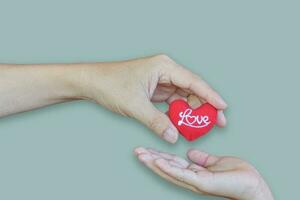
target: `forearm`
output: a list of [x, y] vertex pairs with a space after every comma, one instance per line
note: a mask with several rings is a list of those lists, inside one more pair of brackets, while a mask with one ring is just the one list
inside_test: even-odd
[[80, 78], [80, 70], [83, 64], [62, 64], [28, 65], [12, 65], [0, 64], [0, 117], [16, 113], [30, 110], [61, 102], [73, 100], [80, 98], [80, 89], [77, 84]]

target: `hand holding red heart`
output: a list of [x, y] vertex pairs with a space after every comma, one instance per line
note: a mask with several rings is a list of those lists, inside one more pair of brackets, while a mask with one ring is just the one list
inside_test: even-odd
[[188, 141], [192, 141], [204, 135], [213, 128], [216, 122], [217, 118], [217, 110], [213, 106], [208, 103], [202, 105], [195, 109], [192, 109], [188, 104], [188, 103], [182, 100], [175, 100], [170, 104], [168, 114], [171, 120], [182, 136], [184, 136]]
[[[186, 101], [189, 95], [194, 95], [202, 102], [207, 102], [214, 106], [218, 111], [216, 122], [219, 126], [224, 126], [226, 122], [223, 112], [227, 105], [224, 101], [205, 81], [195, 74], [181, 66], [164, 54], [155, 56], [121, 62], [107, 63], [98, 63], [83, 67], [79, 74], [80, 74], [81, 98], [91, 99], [111, 110], [120, 114], [134, 118], [144, 124], [157, 134], [168, 142], [175, 143], [178, 137], [178, 132], [176, 128], [172, 123], [167, 115], [156, 108], [152, 103], [159, 102], [165, 102], [170, 103], [176, 99], [182, 99]], [[197, 119], [205, 123], [205, 118]], [[192, 116], [188, 116], [188, 120], [192, 120]]]

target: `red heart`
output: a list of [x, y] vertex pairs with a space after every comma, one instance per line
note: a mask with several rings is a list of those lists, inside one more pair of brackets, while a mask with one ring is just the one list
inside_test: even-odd
[[211, 130], [214, 126], [216, 122], [217, 116], [217, 109], [207, 102], [203, 104], [199, 107], [195, 109], [191, 108], [186, 101], [182, 100], [175, 100], [170, 104], [168, 114], [172, 122], [179, 131], [181, 135], [185, 137], [187, 141], [192, 141], [204, 135]]

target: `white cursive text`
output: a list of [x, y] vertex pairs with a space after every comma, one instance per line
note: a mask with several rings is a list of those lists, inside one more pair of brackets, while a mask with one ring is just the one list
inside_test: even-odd
[[181, 119], [178, 122], [178, 124], [179, 126], [183, 124], [184, 125], [195, 128], [202, 128], [208, 126], [210, 124], [209, 117], [207, 116], [191, 116], [192, 110], [188, 108], [184, 112], [180, 112], [179, 115]]

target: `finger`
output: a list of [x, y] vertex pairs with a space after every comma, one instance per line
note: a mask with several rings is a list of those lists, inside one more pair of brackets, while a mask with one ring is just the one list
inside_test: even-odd
[[155, 165], [165, 173], [179, 181], [183, 182], [187, 184], [193, 185], [197, 185], [197, 174], [191, 170], [187, 169], [180, 168], [176, 166], [172, 165], [173, 164], [164, 159], [158, 159], [156, 160], [155, 161]]
[[187, 155], [190, 160], [196, 164], [197, 164], [206, 168], [213, 165], [217, 163], [220, 159], [219, 157], [212, 155], [207, 154], [209, 153], [204, 152], [194, 149], [190, 149], [187, 153]]
[[143, 147], [138, 147], [134, 149], [134, 154], [137, 155], [145, 153], [148, 153], [147, 149], [146, 149]]
[[142, 102], [140, 108], [142, 109], [136, 109], [133, 116], [138, 120], [144, 124], [150, 129], [162, 138], [168, 142], [173, 143], [177, 142], [178, 136], [178, 132], [174, 125], [172, 123], [167, 115], [163, 113], [153, 106], [153, 104], [149, 102]]
[[154, 154], [160, 155], [161, 157], [168, 160], [172, 160], [173, 159], [175, 155], [173, 154], [161, 152], [157, 150], [151, 148], [147, 148], [148, 151]]
[[200, 98], [204, 99], [215, 107], [222, 110], [226, 108], [228, 106], [227, 105], [217, 92], [216, 92], [202, 79], [198, 76], [194, 74], [190, 71], [180, 66], [176, 66], [172, 72], [171, 73], [171, 82], [177, 86], [178, 87], [191, 90], [194, 93]]
[[147, 150], [157, 155], [158, 155], [167, 160], [176, 162], [177, 163], [183, 168], [185, 168], [189, 166], [189, 162], [182, 158], [173, 154], [162, 152], [154, 149], [148, 148]]
[[155, 159], [149, 154], [147, 153], [143, 153], [138, 155], [138, 159], [143, 163], [148, 166], [149, 163]]
[[186, 168], [189, 164], [188, 162], [183, 159], [180, 160], [178, 156], [178, 158], [176, 158], [177, 156], [166, 153], [160, 153], [154, 150], [155, 149], [139, 147], [134, 150], [135, 155], [140, 156], [138, 155], [142, 155], [138, 158], [142, 161], [146, 161], [147, 159], [151, 160], [160, 159], [158, 158], [163, 158], [167, 160], [173, 164], [175, 166], [182, 168]]
[[153, 157], [148, 154], [140, 154], [138, 157], [139, 160], [146, 166], [155, 173], [159, 175], [159, 176], [172, 183], [181, 187], [186, 188], [197, 193], [202, 194], [201, 192], [194, 187], [185, 183], [181, 182], [176, 179], [172, 177], [171, 177], [159, 169], [154, 163], [154, 161]]
[[171, 84], [160, 84], [158, 85], [157, 86], [157, 87], [154, 92], [155, 94], [152, 95], [151, 101], [154, 102], [162, 102], [167, 100], [170, 96], [176, 92], [176, 89], [177, 87]]
[[220, 127], [225, 127], [227, 122], [223, 111], [221, 110], [219, 110], [217, 116], [217, 120], [216, 124]]
[[173, 166], [183, 169], [185, 169], [185, 167], [184, 167], [179, 163], [173, 160], [169, 160], [168, 162]]
[[187, 89], [179, 88], [177, 88], [176, 90], [176, 94], [177, 93], [182, 96], [187, 97], [191, 94], [193, 93]]
[[212, 155], [206, 154], [208, 153], [203, 152], [193, 149], [192, 149], [188, 151], [188, 158], [194, 163], [206, 168], [207, 169], [212, 172], [221, 172], [233, 170], [238, 169], [249, 168], [249, 166], [247, 163], [240, 159], [235, 157], [220, 157]]
[[135, 155], [138, 156], [142, 154], [146, 154], [150, 156], [151, 156], [152, 159], [157, 159], [162, 157], [160, 155], [154, 154], [147, 149], [142, 147], [139, 147], [135, 149], [134, 152]]
[[206, 194], [226, 197], [230, 196], [228, 192], [224, 191], [224, 187], [226, 190], [226, 184], [228, 184], [229, 180], [225, 181], [224, 180], [225, 177], [220, 176], [219, 174], [217, 175], [207, 170], [200, 170], [196, 165], [192, 166], [191, 165], [191, 169], [185, 169], [179, 168], [173, 165], [169, 162], [163, 159], [159, 159], [155, 160], [155, 165], [165, 173], [171, 177], [172, 177], [179, 181], [186, 183], [186, 184], [194, 186], [197, 190], [202, 192], [202, 194]]
[[191, 170], [193, 170], [191, 171], [198, 172], [203, 170], [207, 170], [205, 168], [199, 165], [192, 163], [186, 168]]

